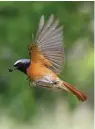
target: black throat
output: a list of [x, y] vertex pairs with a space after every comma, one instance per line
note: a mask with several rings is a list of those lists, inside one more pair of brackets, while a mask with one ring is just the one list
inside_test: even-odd
[[17, 69], [26, 74], [27, 73], [27, 69], [30, 65], [30, 62], [26, 62], [28, 63], [19, 63]]

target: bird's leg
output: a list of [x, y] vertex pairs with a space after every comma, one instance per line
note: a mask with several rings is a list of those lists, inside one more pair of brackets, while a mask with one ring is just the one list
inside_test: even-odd
[[53, 88], [55, 84], [56, 83], [50, 83], [41, 81], [37, 81], [36, 83], [36, 87], [37, 86], [45, 88]]
[[35, 87], [36, 85], [37, 84], [33, 81], [29, 80], [29, 86], [31, 87]]

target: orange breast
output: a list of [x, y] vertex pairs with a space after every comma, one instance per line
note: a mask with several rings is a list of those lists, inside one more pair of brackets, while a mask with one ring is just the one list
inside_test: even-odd
[[36, 62], [32, 62], [28, 69], [27, 70], [27, 74], [30, 79], [34, 81], [43, 77], [47, 75], [50, 76], [48, 75], [52, 76], [52, 79], [54, 79], [58, 76], [49, 69], [45, 66], [39, 62], [34, 63]]

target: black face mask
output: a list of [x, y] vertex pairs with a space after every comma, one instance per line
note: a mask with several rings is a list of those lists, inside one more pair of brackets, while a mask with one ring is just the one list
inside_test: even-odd
[[15, 62], [14, 65], [13, 69], [9, 69], [9, 72], [12, 72], [14, 70], [19, 70], [24, 73], [26, 74], [27, 70], [27, 68], [28, 68], [30, 64], [30, 60], [28, 59], [22, 59], [17, 61], [16, 60], [16, 64]]

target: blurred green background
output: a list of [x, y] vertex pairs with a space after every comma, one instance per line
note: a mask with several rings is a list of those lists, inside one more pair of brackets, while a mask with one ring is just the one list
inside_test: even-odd
[[[93, 59], [94, 53], [94, 44], [94, 35], [93, 37], [94, 29], [94, 2], [0, 2], [0, 67], [0, 125], [0, 129], [31, 129], [64, 129], [62, 128], [69, 129], [93, 129], [93, 116], [94, 80], [94, 75], [93, 71], [94, 63]], [[50, 15], [53, 14], [60, 19], [60, 23], [64, 26], [63, 30], [64, 36], [64, 41], [65, 61], [62, 72], [60, 77], [66, 81], [74, 85], [79, 89], [87, 94], [88, 100], [83, 103], [79, 102], [76, 98], [69, 93], [69, 94], [64, 91], [55, 91], [48, 89], [34, 88], [30, 88], [28, 82], [26, 80], [26, 76], [22, 73], [18, 71], [11, 73], [8, 72], [8, 68], [12, 67], [13, 63], [17, 60], [23, 58], [29, 58], [27, 46], [32, 42], [32, 32], [35, 36], [39, 20], [42, 14], [45, 15], [46, 21]]]

